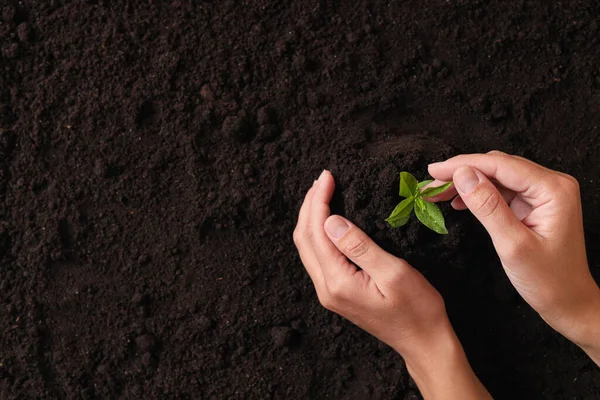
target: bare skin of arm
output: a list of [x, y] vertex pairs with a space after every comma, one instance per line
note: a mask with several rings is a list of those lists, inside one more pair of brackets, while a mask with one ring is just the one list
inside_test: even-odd
[[[498, 152], [462, 155], [429, 166], [429, 172], [437, 180], [430, 185], [435, 186], [453, 180], [454, 187], [429, 201], [445, 201], [454, 198], [451, 205], [458, 210], [470, 210], [488, 231], [508, 277], [517, 291], [548, 324], [585, 351], [600, 366], [600, 289], [591, 275], [586, 256], [579, 186], [574, 177], [542, 167], [528, 160]], [[462, 347], [449, 322], [442, 297], [418, 272], [403, 260], [383, 251], [361, 230], [343, 217], [330, 215], [329, 205], [334, 189], [333, 177], [325, 170], [307, 194], [300, 213], [294, 239], [303, 263], [313, 282], [320, 301], [326, 308], [341, 315], [394, 348], [405, 359], [408, 370], [426, 399], [490, 399], [490, 395], [472, 371]]]
[[335, 185], [332, 175], [325, 170], [307, 194], [299, 215], [298, 224], [294, 233], [294, 240], [303, 263], [313, 282], [320, 301], [326, 308], [341, 315], [389, 345], [404, 357], [409, 372], [426, 399], [490, 399], [490, 395], [472, 371], [462, 347], [449, 322], [442, 297], [420, 273], [403, 260], [383, 251], [359, 228], [341, 216], [331, 216], [329, 206]]
[[469, 209], [484, 226], [490, 235], [508, 278], [519, 293], [539, 314], [550, 326], [583, 349], [596, 363], [600, 366], [600, 289], [590, 273], [586, 255], [581, 202], [578, 181], [569, 175], [548, 169], [523, 158], [494, 151], [487, 154], [460, 155], [444, 162], [429, 165], [429, 173], [440, 182], [454, 180], [454, 188], [432, 200], [448, 200], [458, 193], [452, 204], [456, 210]]

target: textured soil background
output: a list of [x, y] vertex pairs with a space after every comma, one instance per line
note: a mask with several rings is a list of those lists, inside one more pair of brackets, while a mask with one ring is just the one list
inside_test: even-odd
[[425, 179], [426, 164], [459, 153], [499, 149], [524, 156], [577, 177], [581, 182], [590, 264], [596, 278], [600, 273], [599, 145], [600, 105], [600, 4], [596, 1], [304, 1], [135, 1], [0, 0], [0, 399], [186, 398], [193, 399], [414, 399], [420, 397], [399, 355], [344, 320], [322, 309], [292, 244], [292, 233], [302, 196], [323, 168], [331, 169], [339, 183], [334, 208], [359, 224], [387, 249], [411, 261], [444, 295], [451, 318], [478, 375], [497, 398], [600, 399], [600, 371], [575, 347], [547, 327], [516, 294], [502, 272], [487, 236], [470, 215], [445, 208], [450, 235], [441, 238], [415, 223], [392, 232], [381, 222], [397, 203], [398, 170], [406, 169]]

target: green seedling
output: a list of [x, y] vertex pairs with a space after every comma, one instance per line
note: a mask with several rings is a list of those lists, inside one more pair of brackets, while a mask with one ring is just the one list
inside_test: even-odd
[[408, 221], [413, 210], [419, 220], [427, 227], [439, 234], [447, 234], [444, 218], [439, 208], [436, 204], [424, 200], [438, 195], [447, 190], [453, 183], [449, 182], [439, 187], [429, 187], [422, 191], [423, 187], [433, 182], [433, 180], [427, 180], [420, 182], [411, 174], [407, 172], [400, 172], [400, 196], [405, 197], [395, 208], [386, 220], [392, 228], [397, 228], [405, 225]]

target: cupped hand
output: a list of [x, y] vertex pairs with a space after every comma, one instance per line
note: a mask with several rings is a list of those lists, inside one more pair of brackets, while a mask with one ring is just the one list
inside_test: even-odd
[[454, 180], [454, 188], [431, 201], [447, 200], [458, 193], [451, 205], [456, 209], [469, 209], [484, 226], [490, 235], [508, 277], [521, 296], [554, 328], [583, 347], [594, 337], [598, 340], [600, 315], [600, 292], [589, 271], [586, 255], [581, 205], [578, 182], [572, 176], [545, 168], [529, 160], [495, 151], [487, 154], [460, 155], [440, 163], [430, 164], [429, 173], [439, 182]]
[[324, 307], [344, 317], [389, 345], [403, 356], [410, 372], [426, 398], [488, 398], [487, 393], [473, 373], [449, 322], [442, 297], [421, 274], [404, 261], [382, 250], [358, 227], [343, 217], [335, 215], [331, 216], [329, 205], [335, 186], [331, 173], [324, 171], [308, 192], [300, 211], [297, 225], [293, 237], [303, 263], [314, 284], [318, 298]]
[[303, 263], [313, 282], [321, 304], [328, 309], [343, 316], [402, 353], [408, 352], [447, 323], [447, 317], [443, 301], [440, 295], [421, 274], [404, 261], [382, 250], [359, 228], [341, 216], [330, 216], [329, 203], [334, 190], [334, 179], [326, 170], [308, 192], [299, 214], [298, 223], [294, 233], [294, 240]]

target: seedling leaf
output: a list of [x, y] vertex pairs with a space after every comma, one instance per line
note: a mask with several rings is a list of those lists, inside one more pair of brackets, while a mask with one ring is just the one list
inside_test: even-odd
[[401, 227], [407, 223], [413, 210], [421, 222], [427, 227], [440, 234], [447, 234], [448, 232], [445, 226], [444, 218], [439, 207], [435, 204], [424, 200], [424, 198], [429, 198], [440, 194], [447, 190], [453, 183], [449, 182], [439, 187], [432, 187], [426, 189], [421, 192], [422, 188], [433, 182], [433, 180], [426, 180], [419, 183], [412, 174], [404, 171], [400, 173], [400, 196], [405, 197], [394, 209], [386, 221], [393, 228]]
[[409, 218], [414, 206], [414, 198], [410, 197], [410, 198], [405, 199], [397, 205], [390, 215], [386, 220], [391, 227], [395, 228], [400, 227], [404, 225], [408, 222]]
[[411, 174], [407, 172], [400, 172], [400, 190], [399, 192], [400, 196], [408, 198], [412, 196], [418, 192], [418, 187], [417, 189], [418, 182], [416, 178]]
[[429, 184], [435, 181], [433, 180], [424, 180], [426, 181], [419, 182], [417, 186], [418, 189], [420, 189]]
[[448, 232], [446, 228], [443, 216], [440, 209], [435, 203], [427, 202], [420, 198], [416, 198], [415, 201], [415, 205], [414, 209], [417, 217], [423, 224], [434, 231], [439, 234], [447, 234]]
[[450, 186], [452, 186], [453, 182], [449, 182], [439, 187], [431, 187], [426, 189], [422, 192], [421, 193], [421, 197], [423, 198], [427, 198], [436, 196], [442, 193], [447, 190]]

